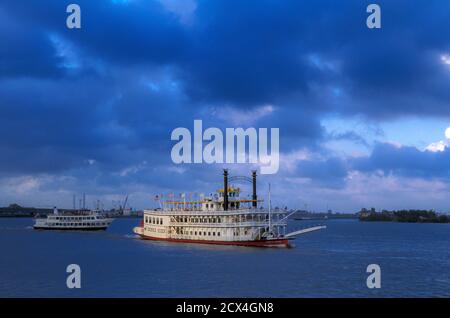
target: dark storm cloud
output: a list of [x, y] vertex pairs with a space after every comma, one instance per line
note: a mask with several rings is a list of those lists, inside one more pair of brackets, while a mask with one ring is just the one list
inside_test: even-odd
[[[100, 78], [95, 76], [78, 78], [68, 78], [57, 81], [32, 79], [4, 80], [0, 82], [0, 143], [3, 155], [0, 160], [0, 171], [30, 173], [63, 171], [70, 168], [85, 167], [87, 160], [94, 160], [105, 169], [110, 171], [119, 170], [149, 158], [155, 163], [162, 160], [166, 162], [170, 159], [170, 127], [163, 127], [169, 124], [169, 120], [181, 104], [165, 93], [154, 94], [140, 81], [133, 78], [126, 79], [127, 74], [121, 73], [119, 77]], [[127, 84], [117, 84], [124, 80]], [[174, 119], [171, 124], [178, 123]]]
[[414, 147], [400, 147], [384, 143], [378, 143], [375, 147], [370, 156], [362, 158], [352, 159], [351, 164], [354, 169], [365, 172], [376, 173], [380, 171], [386, 174], [390, 174], [399, 175], [407, 177], [434, 178], [447, 179], [450, 175], [450, 150], [447, 148], [441, 152], [421, 151]]
[[[449, 5], [440, 1], [381, 1], [383, 12], [383, 29], [369, 31], [365, 26], [365, 4], [361, 1], [348, 1], [338, 5], [333, 1], [294, 1], [279, 3], [272, 1], [259, 1], [257, 6], [253, 2], [229, 1], [199, 1], [191, 24], [184, 25], [157, 1], [132, 1], [123, 3], [111, 1], [78, 1], [83, 9], [83, 29], [74, 31], [64, 27], [64, 5], [55, 1], [43, 6], [36, 0], [25, 7], [18, 2], [8, 3], [2, 11], [13, 12], [12, 17], [23, 19], [36, 30], [56, 32], [90, 54], [115, 65], [127, 66], [135, 64], [172, 65], [176, 76], [185, 90], [193, 100], [211, 103], [228, 102], [238, 107], [253, 107], [263, 103], [278, 103], [307, 108], [318, 108], [378, 116], [389, 116], [413, 111], [434, 114], [436, 110], [441, 111], [441, 102], [449, 98], [446, 81], [449, 75], [439, 60], [439, 54], [448, 50], [449, 18], [444, 12]], [[323, 96], [325, 88], [334, 86], [358, 100], [337, 106]], [[425, 104], [412, 99], [422, 93], [422, 100], [434, 102], [425, 109]], [[27, 42], [33, 38], [32, 34], [22, 41]], [[313, 90], [318, 84], [323, 91]], [[382, 90], [383, 96], [375, 94]], [[47, 52], [43, 44], [42, 52]]]
[[37, 30], [30, 25], [23, 24], [13, 16], [12, 17], [10, 11], [0, 4], [0, 38], [2, 43], [0, 47], [0, 78], [4, 77], [29, 76], [58, 77], [62, 75], [62, 72], [58, 66], [62, 59], [56, 55], [53, 47], [47, 35], [37, 28]]
[[322, 161], [316, 160], [307, 160], [301, 161], [298, 165], [295, 175], [302, 178], [307, 178], [312, 180], [316, 184], [328, 188], [342, 188], [345, 184], [345, 179], [348, 174], [348, 167], [347, 163], [343, 160], [339, 158], [330, 158]]
[[[74, 43], [80, 48], [85, 50], [91, 55], [100, 57], [105, 60], [114, 64], [128, 65], [133, 64], [160, 64], [169, 63], [178, 59], [188, 46], [186, 42], [186, 33], [175, 17], [171, 14], [157, 1], [137, 1], [123, 2], [106, 0], [96, 1], [80, 0], [75, 2], [82, 8], [82, 29], [73, 30], [66, 28], [66, 9], [67, 3], [56, 1], [48, 1], [30, 0], [25, 3], [20, 1], [9, 1], [2, 9], [26, 27], [32, 28], [38, 32], [54, 32]], [[25, 36], [20, 40], [25, 41], [30, 40], [32, 35]]]
[[367, 141], [360, 135], [352, 131], [348, 131], [341, 133], [337, 133], [335, 132], [330, 134], [329, 138], [333, 140], [346, 140], [351, 141], [355, 143], [360, 144], [364, 146], [369, 147], [369, 145]]
[[448, 180], [450, 176], [450, 151], [448, 147], [443, 151], [431, 152], [433, 151], [421, 151], [415, 147], [405, 146], [399, 146], [387, 143], [377, 143], [372, 152], [368, 155], [355, 158], [338, 158], [332, 157], [327, 159], [317, 160], [300, 160], [296, 168], [295, 176], [303, 178], [311, 179], [314, 183], [326, 188], [336, 188], [343, 187], [350, 172], [354, 171], [377, 175], [394, 176], [399, 176], [409, 178], [433, 179]]
[[[205, 126], [228, 127], [233, 124], [232, 117], [255, 112], [269, 104], [275, 110], [266, 116], [239, 122], [236, 126], [279, 127], [281, 132], [281, 151], [288, 152], [301, 148], [317, 150], [327, 136], [320, 122], [325, 114], [348, 116], [360, 115], [375, 121], [404, 116], [450, 116], [450, 66], [442, 63], [441, 56], [450, 53], [450, 3], [442, 1], [378, 1], [382, 8], [382, 30], [368, 30], [365, 25], [367, 3], [359, 0], [337, 2], [329, 0], [315, 1], [199, 1], [191, 19], [181, 19], [158, 1], [75, 1], [82, 7], [82, 30], [70, 30], [65, 27], [66, 11], [64, 1], [3, 1], [0, 5], [0, 139], [0, 172], [4, 174], [51, 173], [67, 173], [79, 179], [90, 179], [110, 187], [159, 183], [164, 187], [208, 177], [217, 167], [185, 167], [184, 171], [170, 170], [170, 132], [177, 127], [192, 127], [193, 118], [204, 119]], [[405, 175], [439, 176], [435, 167], [445, 168], [446, 152], [438, 155], [411, 149], [396, 150], [385, 145], [378, 145], [371, 156], [349, 163], [332, 157], [320, 163], [308, 162], [296, 171], [297, 176], [319, 180], [332, 186], [341, 186], [349, 168], [368, 172], [378, 169]], [[346, 139], [365, 144], [364, 137], [351, 132], [330, 138]], [[215, 116], [212, 110], [225, 108], [231, 118]]]

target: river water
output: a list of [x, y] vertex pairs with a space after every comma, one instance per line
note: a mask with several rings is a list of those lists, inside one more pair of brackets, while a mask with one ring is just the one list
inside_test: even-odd
[[[132, 233], [132, 228], [139, 223], [139, 219], [117, 219], [105, 232], [71, 232], [37, 231], [32, 229], [33, 219], [0, 218], [0, 297], [450, 297], [450, 224], [363, 223], [356, 220], [329, 220], [325, 222], [327, 229], [302, 236], [295, 241], [295, 247], [290, 249], [276, 249], [167, 243], [138, 240]], [[69, 289], [66, 285], [66, 267], [70, 264], [78, 264], [81, 269], [81, 289]], [[369, 264], [378, 264], [381, 269], [381, 289], [369, 289], [366, 284], [367, 276], [366, 269]], [[290, 221], [290, 229], [294, 230], [317, 222], [307, 221]]]

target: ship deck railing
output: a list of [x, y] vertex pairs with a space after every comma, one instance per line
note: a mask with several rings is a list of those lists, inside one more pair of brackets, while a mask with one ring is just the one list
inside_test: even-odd
[[[269, 212], [265, 210], [253, 209], [235, 209], [231, 210], [174, 210], [145, 210], [143, 214], [147, 213], [159, 215], [186, 215], [193, 216], [191, 215], [206, 216], [230, 215], [256, 214], [269, 214]], [[272, 211], [271, 210], [270, 214], [286, 214], [289, 212], [282, 210]]]
[[197, 236], [193, 235], [177, 234], [170, 234], [170, 238], [173, 239], [183, 239], [187, 240], [206, 241], [222, 241], [220, 242], [227, 241], [252, 241], [260, 239], [260, 237], [256, 235], [252, 236], [253, 237], [243, 236], [238, 236], [240, 235], [235, 236], [231, 235], [213, 236]]
[[[169, 226], [186, 227], [215, 227], [219, 228], [238, 227], [268, 227], [270, 222], [266, 221], [244, 221], [242, 222], [211, 222], [207, 223], [185, 222], [170, 222]], [[283, 222], [272, 221], [270, 224], [272, 226], [286, 226], [288, 222], [282, 221]]]

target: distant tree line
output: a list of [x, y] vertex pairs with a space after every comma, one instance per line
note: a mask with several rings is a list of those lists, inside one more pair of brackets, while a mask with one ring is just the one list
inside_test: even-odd
[[17, 204], [11, 204], [7, 207], [0, 207], [0, 217], [31, 217], [35, 216], [39, 214], [48, 214], [53, 213], [53, 209], [47, 208], [45, 208], [23, 207]]
[[421, 223], [450, 223], [450, 216], [443, 214], [439, 214], [432, 210], [406, 210], [390, 211], [384, 210], [380, 212], [377, 212], [373, 209], [369, 210], [363, 209], [359, 212], [359, 219], [362, 221], [379, 221], [392, 222]]

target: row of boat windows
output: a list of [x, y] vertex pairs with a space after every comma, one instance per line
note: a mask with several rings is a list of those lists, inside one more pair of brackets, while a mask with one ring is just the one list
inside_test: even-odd
[[[239, 208], [240, 205], [239, 202], [229, 202], [229, 207], [233, 209], [234, 208]], [[215, 204], [213, 203], [209, 203], [211, 204], [206, 203], [205, 206], [208, 210], [209, 209], [215, 208]], [[223, 208], [224, 204], [222, 203], [220, 204], [218, 205]]]
[[163, 224], [163, 222], [162, 218], [152, 217], [145, 217], [145, 223], [161, 225]]
[[[221, 234], [221, 232], [219, 230], [218, 232], [212, 231], [214, 232], [207, 231], [209, 232], [203, 231], [191, 231], [183, 229], [180, 229], [179, 233], [182, 234], [190, 235], [209, 236], [220, 236]], [[239, 236], [242, 234], [238, 231], [233, 231], [233, 236]], [[243, 234], [246, 235], [248, 234], [248, 229], [245, 229]]]
[[67, 221], [71, 221], [88, 220], [95, 220], [95, 217], [55, 217], [57, 218], [53, 218], [57, 220]]
[[[175, 217], [175, 221], [177, 222], [184, 223], [222, 223], [222, 220], [223, 221], [221, 217]], [[256, 217], [253, 217], [249, 215], [248, 216], [238, 217], [240, 216], [229, 217], [230, 222], [247, 222], [254, 221], [259, 222], [264, 221], [268, 221], [269, 218], [267, 213], [267, 215], [260, 215]]]
[[[221, 217], [180, 217], [176, 216], [174, 218], [176, 222], [185, 223], [222, 223], [222, 220], [223, 221]], [[163, 219], [158, 217], [154, 217], [146, 216], [145, 219], [145, 223], [147, 224], [151, 224], [162, 225], [163, 223]], [[247, 221], [253, 221], [253, 219], [249, 216], [242, 218], [241, 220], [237, 217], [230, 218], [232, 222]], [[255, 221], [269, 220], [268, 219], [268, 217], [262, 216], [263, 217], [258, 217]]]
[[191, 218], [185, 217], [175, 217], [175, 221], [177, 222], [186, 223], [221, 223], [222, 221], [223, 220], [219, 217], [207, 217], [199, 218], [195, 217]]
[[52, 223], [52, 225], [57, 226], [106, 226], [107, 224], [108, 223], [97, 222], [95, 223]]
[[[239, 236], [242, 235], [238, 232], [240, 231], [233, 231], [233, 236]], [[248, 230], [246, 228], [244, 231], [244, 235], [247, 235], [248, 234]]]
[[192, 235], [205, 236], [221, 236], [221, 232], [209, 232], [203, 231], [205, 232], [199, 231], [190, 231], [182, 229], [180, 230], [180, 234]]

